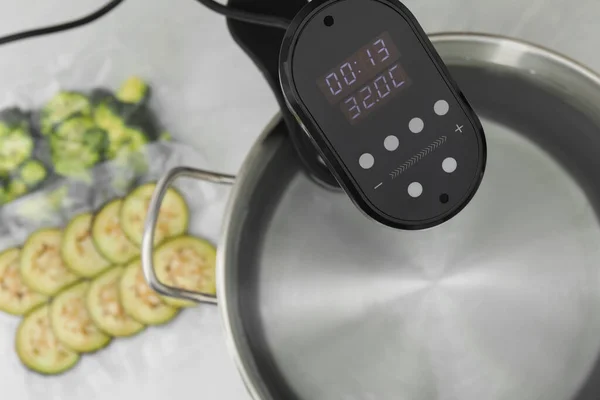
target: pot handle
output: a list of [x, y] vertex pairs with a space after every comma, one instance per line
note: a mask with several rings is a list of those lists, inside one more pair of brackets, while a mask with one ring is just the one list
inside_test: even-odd
[[174, 180], [180, 177], [188, 177], [208, 182], [219, 184], [231, 185], [235, 182], [235, 177], [231, 175], [223, 174], [187, 167], [175, 167], [170, 170], [158, 181], [150, 202], [143, 235], [141, 249], [141, 255], [142, 267], [145, 278], [151, 288], [162, 295], [194, 301], [195, 302], [216, 304], [217, 300], [215, 296], [204, 294], [166, 285], [159, 281], [154, 269], [153, 260], [153, 241], [161, 203], [168, 189]]

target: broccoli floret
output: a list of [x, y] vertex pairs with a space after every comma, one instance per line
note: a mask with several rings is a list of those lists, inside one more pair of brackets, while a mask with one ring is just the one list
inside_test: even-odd
[[82, 176], [82, 173], [105, 159], [108, 146], [108, 137], [106, 131], [96, 126], [90, 118], [85, 119], [79, 118], [73, 124], [65, 127], [59, 126], [60, 130], [50, 137], [50, 142], [53, 166], [55, 170], [59, 175], [68, 176]]
[[109, 132], [121, 128], [124, 124], [124, 120], [119, 116], [119, 111], [116, 104], [111, 102], [103, 102], [95, 108], [94, 113], [94, 119], [97, 125], [101, 128]]
[[134, 76], [127, 79], [121, 86], [116, 94], [117, 99], [125, 103], [139, 104], [144, 103], [148, 99], [150, 90], [147, 84], [140, 78], [136, 76]]
[[54, 132], [54, 136], [64, 140], [75, 141], [79, 141], [85, 137], [85, 133], [96, 126], [92, 118], [88, 117], [74, 117], [65, 121], [58, 126]]
[[161, 129], [153, 112], [144, 103], [127, 103], [111, 96], [106, 96], [94, 107], [94, 119], [96, 124], [107, 131], [112, 141], [114, 137], [119, 137], [122, 130], [126, 127], [141, 130], [149, 140], [156, 140], [160, 134]]
[[86, 131], [82, 137], [78, 140], [64, 140], [60, 138], [54, 138], [51, 143], [53, 164], [58, 174], [67, 176], [71, 175], [69, 169], [73, 169], [78, 171], [88, 169], [104, 160], [108, 145], [108, 141], [106, 132], [99, 128], [95, 127]]
[[108, 147], [108, 136], [106, 131], [100, 128], [96, 127], [86, 131], [83, 142], [86, 147], [97, 151], [99, 154], [104, 155]]
[[24, 182], [27, 187], [31, 189], [36, 187], [46, 179], [47, 175], [47, 170], [43, 163], [37, 160], [27, 160], [20, 168], [19, 173], [19, 177], [20, 181]]
[[31, 156], [34, 148], [34, 141], [27, 131], [19, 128], [11, 131], [0, 138], [0, 173], [6, 173], [11, 172]]
[[41, 130], [42, 134], [47, 135], [51, 133], [57, 125], [74, 116], [91, 116], [92, 110], [89, 99], [83, 94], [75, 92], [68, 92], [64, 91], [57, 94], [45, 104], [41, 112]]
[[149, 141], [144, 132], [133, 128], [125, 128], [119, 132], [119, 136], [113, 140], [111, 137], [108, 153], [108, 158], [112, 159], [120, 156], [124, 156], [134, 152], [140, 151]]
[[107, 135], [105, 131], [96, 127], [92, 127], [83, 132], [79, 137], [73, 138], [63, 138], [54, 135], [50, 137], [50, 145], [53, 154], [68, 157], [72, 156], [76, 157], [80, 152], [82, 147], [86, 147], [94, 150], [102, 154], [104, 153], [108, 145]]
[[82, 142], [69, 142], [65, 143], [61, 143], [57, 150], [52, 152], [52, 160], [55, 171], [61, 175], [67, 176], [70, 175], [69, 168], [77, 170], [87, 170], [103, 160], [105, 156], [104, 148]]

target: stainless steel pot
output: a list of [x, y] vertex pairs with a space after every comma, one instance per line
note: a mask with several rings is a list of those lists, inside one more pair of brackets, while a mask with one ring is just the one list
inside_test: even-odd
[[218, 249], [218, 298], [231, 351], [251, 395], [256, 399], [365, 400], [596, 400], [600, 398], [600, 233], [600, 77], [574, 62], [537, 46], [504, 38], [469, 34], [439, 34], [431, 39], [484, 123], [488, 142], [488, 168], [481, 188], [467, 208], [449, 222], [426, 231], [394, 231], [365, 218], [342, 192], [330, 191], [315, 183], [302, 171], [279, 118], [275, 118], [251, 150], [237, 178], [231, 176], [185, 168], [170, 170], [160, 182], [151, 204], [143, 245], [143, 268], [151, 287], [162, 294], [214, 304], [212, 297], [168, 287], [158, 281], [151, 265], [152, 240], [158, 205], [167, 186], [181, 174], [233, 187]]

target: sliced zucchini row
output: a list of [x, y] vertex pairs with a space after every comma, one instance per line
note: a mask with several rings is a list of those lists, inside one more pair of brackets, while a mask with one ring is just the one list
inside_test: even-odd
[[66, 227], [64, 231], [61, 251], [61, 255], [67, 267], [77, 275], [88, 278], [93, 277], [110, 268], [112, 264], [99, 253], [94, 244], [91, 232], [93, 216], [91, 213], [83, 213], [73, 218]]
[[145, 326], [126, 314], [121, 304], [119, 297], [119, 281], [125, 269], [121, 266], [117, 266], [105, 272], [93, 280], [87, 294], [86, 300], [87, 308], [92, 319], [99, 328], [106, 333], [115, 337], [122, 337], [131, 336], [143, 330]]
[[178, 313], [179, 309], [168, 305], [163, 302], [158, 294], [149, 287], [144, 277], [140, 261], [138, 258], [126, 266], [119, 283], [119, 294], [124, 309], [126, 313], [139, 322], [148, 325], [159, 325], [167, 323], [175, 317]]
[[20, 249], [16, 248], [12, 248], [0, 253], [0, 310], [15, 315], [23, 315], [48, 300], [47, 296], [35, 292], [28, 288], [23, 282], [20, 275], [19, 268]]
[[[124, 232], [132, 242], [141, 245], [144, 230], [144, 226], [150, 201], [156, 187], [156, 183], [147, 183], [136, 188], [126, 196], [122, 204], [120, 216], [121, 224]], [[172, 188], [169, 188], [164, 198], [160, 208], [159, 217], [156, 226], [154, 241], [155, 245], [161, 243], [167, 238], [178, 236], [186, 232], [188, 227], [189, 213], [189, 209], [182, 195]]]
[[63, 290], [55, 297], [50, 305], [50, 320], [53, 331], [59, 341], [67, 347], [74, 351], [81, 353], [87, 353], [96, 351], [106, 346], [111, 341], [111, 337], [99, 329], [95, 324], [91, 318], [86, 307], [86, 295], [90, 285], [88, 281], [83, 281]]
[[52, 330], [49, 317], [49, 305], [43, 305], [30, 312], [21, 322], [18, 328], [16, 336], [16, 351], [21, 362], [28, 368], [42, 374], [59, 374], [67, 371], [76, 365], [80, 358], [79, 354], [69, 349], [58, 341]]
[[[167, 285], [215, 296], [216, 291], [215, 278], [216, 250], [214, 246], [205, 240], [186, 235], [171, 239], [157, 248], [154, 255], [154, 266], [158, 280]], [[192, 302], [163, 296], [164, 301], [171, 306], [188, 307], [196, 304]]]
[[120, 210], [122, 203], [122, 199], [116, 199], [107, 203], [96, 215], [92, 223], [92, 237], [97, 248], [105, 258], [115, 264], [124, 264], [139, 255], [139, 247], [129, 240], [122, 230], [119, 218]]
[[23, 247], [21, 252], [20, 267], [21, 276], [25, 285], [37, 292], [46, 295], [53, 296], [62, 289], [76, 281], [79, 278], [67, 268], [61, 256], [62, 236], [62, 232], [60, 229], [49, 228], [39, 230], [30, 235]]

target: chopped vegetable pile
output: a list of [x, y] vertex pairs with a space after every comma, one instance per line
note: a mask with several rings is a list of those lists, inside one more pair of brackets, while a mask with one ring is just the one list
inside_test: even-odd
[[[167, 324], [184, 308], [195, 304], [166, 298], [153, 291], [147, 284], [142, 271], [140, 256], [140, 241], [149, 198], [155, 188], [155, 183], [147, 183], [134, 188], [126, 197], [114, 199], [93, 213], [88, 212], [77, 215], [63, 228], [45, 228], [32, 233], [21, 247], [13, 247], [0, 253], [0, 310], [23, 317], [16, 334], [16, 351], [21, 362], [30, 370], [47, 375], [61, 374], [76, 366], [83, 354], [96, 352], [110, 345], [114, 338], [136, 335], [149, 326]], [[187, 233], [189, 210], [183, 195], [171, 188], [168, 192], [159, 213], [154, 261], [157, 275], [162, 282], [178, 287], [215, 295], [215, 247], [206, 240], [191, 236]], [[131, 88], [124, 88], [120, 96], [130, 101], [142, 100], [132, 94]], [[56, 135], [56, 118], [47, 118], [48, 135]], [[79, 99], [79, 105], [66, 107], [70, 109], [86, 110]], [[63, 109], [61, 115], [69, 114]]]
[[9, 202], [38, 187], [45, 179], [47, 174], [46, 166], [34, 156], [35, 141], [31, 126], [30, 115], [16, 108], [11, 108], [0, 112], [0, 205]]
[[149, 104], [151, 89], [145, 81], [134, 75], [125, 81], [114, 93], [104, 88], [98, 88], [86, 93], [69, 90], [60, 91], [47, 100], [39, 111], [30, 112], [14, 107], [0, 111], [0, 206], [39, 188], [49, 179], [64, 177], [82, 179], [89, 179], [90, 169], [100, 163], [138, 152], [147, 144], [168, 137], [161, 129], [159, 122]]

